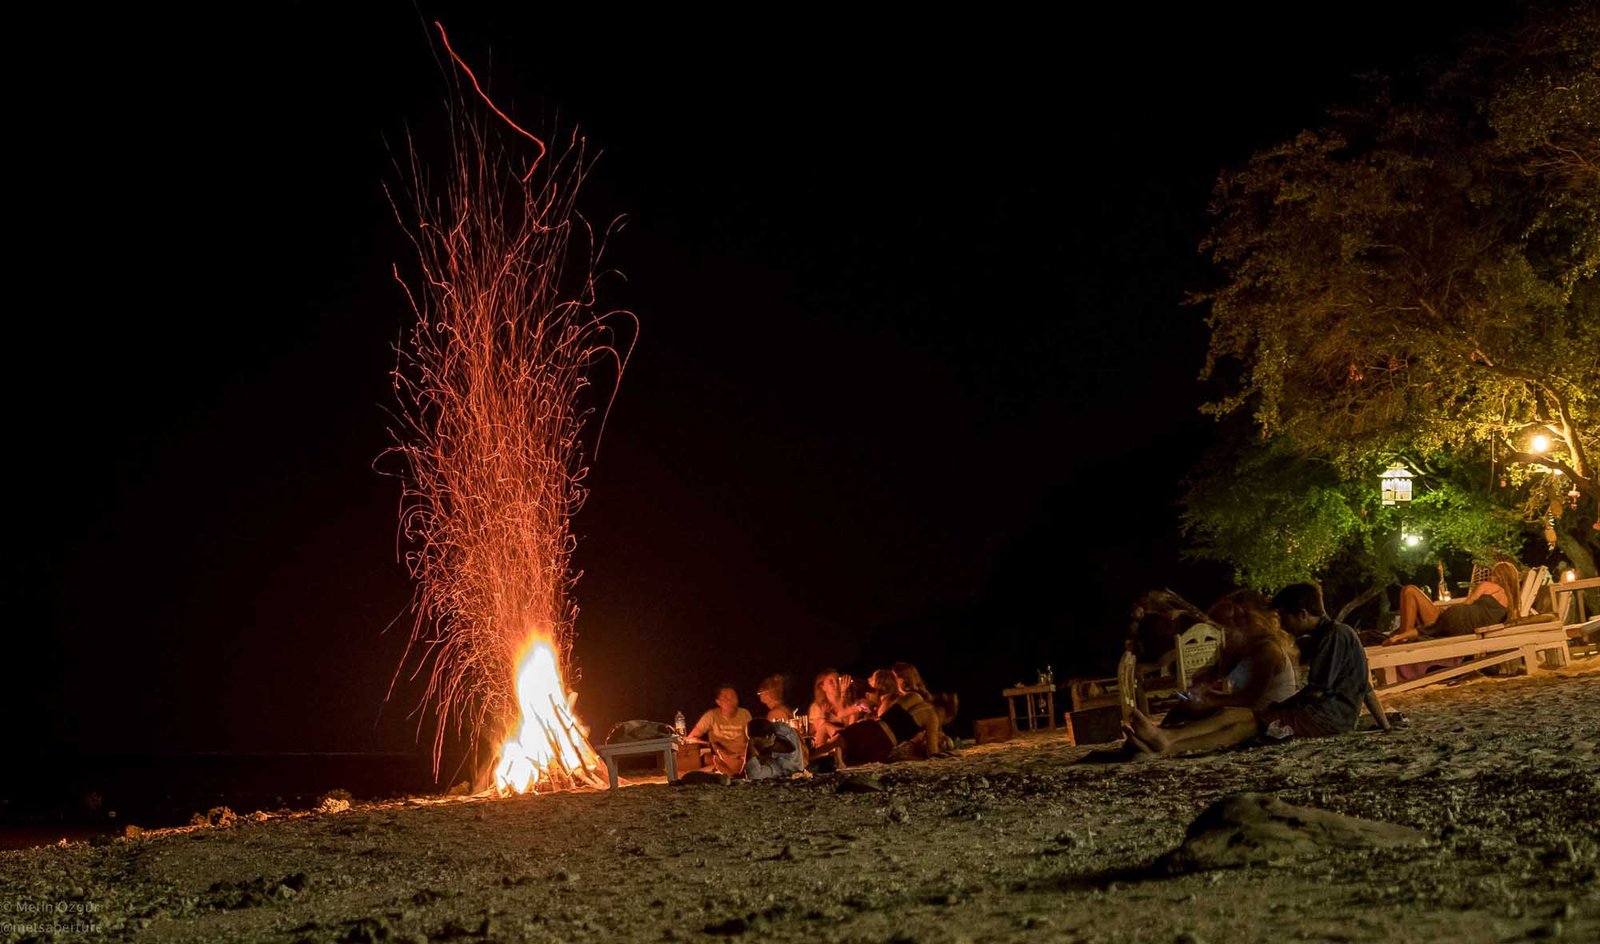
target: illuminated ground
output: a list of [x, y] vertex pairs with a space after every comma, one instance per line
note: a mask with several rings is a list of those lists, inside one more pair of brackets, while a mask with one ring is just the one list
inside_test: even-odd
[[[1055, 940], [1069, 941], [1518, 940], [1533, 937], [1600, 939], [1600, 658], [1554, 675], [1474, 682], [1394, 700], [1413, 719], [1409, 729], [1193, 759], [1156, 760], [1115, 767], [1073, 764], [1085, 750], [1042, 739], [969, 751], [956, 759], [880, 770], [881, 792], [839, 792], [837, 778], [779, 785], [679, 788], [650, 783], [616, 792], [379, 808], [0, 855], [6, 941], [24, 939], [43, 925], [91, 924], [56, 935], [59, 940], [240, 941], [659, 941], [663, 940], [928, 941]], [[1196, 812], [1225, 793], [1248, 789], [1273, 793], [1291, 802], [1416, 827], [1430, 838], [1419, 847], [1378, 852], [1346, 851], [1252, 868], [1158, 877], [1143, 867], [1177, 843]]]

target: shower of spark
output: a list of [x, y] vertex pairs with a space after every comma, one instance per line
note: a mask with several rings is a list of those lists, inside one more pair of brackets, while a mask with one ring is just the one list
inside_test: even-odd
[[401, 277], [417, 320], [401, 346], [393, 383], [400, 405], [390, 455], [402, 459], [400, 533], [408, 569], [416, 582], [415, 621], [402, 670], [427, 678], [423, 704], [436, 720], [433, 755], [437, 776], [447, 734], [505, 737], [492, 766], [500, 793], [598, 783], [600, 766], [568, 696], [575, 621], [572, 518], [584, 501], [585, 451], [580, 436], [605, 398], [588, 390], [591, 370], [605, 368], [614, 385], [627, 359], [611, 323], [624, 312], [603, 313], [595, 306], [595, 279], [603, 242], [576, 211], [574, 200], [589, 165], [577, 135], [557, 154], [495, 106], [439, 27], [445, 49], [470, 86], [454, 84], [451, 98], [452, 152], [439, 185], [433, 184], [413, 146], [404, 198], [390, 198], [416, 250], [416, 273]]

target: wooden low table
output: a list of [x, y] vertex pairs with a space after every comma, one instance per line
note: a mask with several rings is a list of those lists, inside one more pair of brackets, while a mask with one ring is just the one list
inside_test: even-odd
[[1048, 705], [1044, 717], [1046, 729], [1053, 730], [1057, 727], [1054, 699], [1056, 688], [1053, 684], [1037, 684], [1004, 689], [1002, 695], [1007, 698], [1009, 715], [1014, 732], [1022, 730], [1017, 722], [1016, 698], [1025, 698], [1027, 730], [1032, 731], [1037, 730], [1040, 713], [1035, 709], [1033, 699], [1037, 696], [1045, 696]]
[[655, 739], [601, 745], [596, 750], [606, 764], [608, 775], [608, 788], [613, 790], [618, 787], [618, 772], [614, 759], [620, 757], [653, 754], [660, 754], [663, 759], [663, 765], [669, 782], [677, 780], [676, 761], [677, 738], [659, 738]]

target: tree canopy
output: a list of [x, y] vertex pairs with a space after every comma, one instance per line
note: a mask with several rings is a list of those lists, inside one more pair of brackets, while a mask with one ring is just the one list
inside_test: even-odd
[[[1564, 552], [1590, 574], [1600, 545], [1595, 519], [1600, 423], [1600, 8], [1576, 5], [1536, 8], [1514, 33], [1471, 41], [1454, 61], [1402, 77], [1372, 76], [1366, 101], [1330, 111], [1324, 123], [1263, 150], [1219, 178], [1213, 200], [1214, 225], [1202, 244], [1220, 275], [1218, 285], [1194, 298], [1208, 307], [1210, 342], [1204, 374], [1224, 391], [1206, 410], [1252, 420], [1263, 443], [1237, 446], [1230, 461], [1214, 457], [1191, 484], [1185, 520], [1201, 554], [1222, 557], [1266, 586], [1325, 567], [1383, 523], [1368, 507], [1377, 472], [1390, 461], [1451, 471], [1422, 479], [1418, 510], [1435, 504], [1434, 538], [1482, 555], [1486, 541], [1504, 541], [1505, 512], [1515, 510], [1537, 532], [1548, 526]], [[1219, 465], [1257, 491], [1231, 503], [1218, 497]], [[1260, 555], [1267, 546], [1289, 557], [1270, 567]]]

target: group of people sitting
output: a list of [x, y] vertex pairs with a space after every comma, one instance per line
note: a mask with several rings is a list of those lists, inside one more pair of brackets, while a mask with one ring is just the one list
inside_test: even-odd
[[[1128, 752], [1169, 753], [1209, 750], [1236, 745], [1262, 735], [1273, 738], [1332, 736], [1353, 731], [1364, 706], [1380, 728], [1387, 730], [1391, 724], [1372, 688], [1365, 651], [1354, 629], [1327, 616], [1319, 587], [1308, 582], [1287, 586], [1270, 599], [1250, 590], [1235, 591], [1222, 598], [1205, 615], [1225, 633], [1217, 665], [1179, 698], [1182, 703], [1157, 723], [1136, 708], [1123, 726]], [[1297, 661], [1307, 665], [1305, 685], [1298, 684]]]
[[[1126, 754], [1202, 751], [1235, 745], [1263, 735], [1271, 739], [1330, 736], [1354, 731], [1364, 706], [1384, 731], [1391, 723], [1372, 687], [1362, 637], [1327, 614], [1319, 586], [1299, 582], [1284, 588], [1270, 599], [1252, 590], [1233, 591], [1203, 614], [1188, 607], [1193, 617], [1221, 628], [1224, 636], [1216, 666], [1203, 672], [1159, 723], [1135, 708], [1123, 728]], [[756, 691], [766, 713], [758, 719], [742, 708], [731, 684], [717, 690], [716, 707], [704, 713], [689, 734], [690, 741], [703, 739], [710, 746], [711, 768], [720, 775], [761, 779], [784, 778], [809, 770], [935, 756], [952, 748], [945, 731], [959, 706], [955, 695], [933, 695], [914, 665], [899, 661], [861, 681], [828, 669], [815, 678], [810, 708], [801, 714], [787, 704], [784, 676], [767, 677]], [[1385, 646], [1425, 637], [1459, 635], [1505, 620], [1520, 587], [1515, 566], [1504, 561], [1460, 603], [1441, 608], [1417, 587], [1402, 588], [1398, 630], [1381, 641]], [[1165, 591], [1151, 596], [1135, 610], [1136, 624], [1154, 615], [1147, 604], [1157, 598], [1183, 601]], [[1175, 631], [1168, 610], [1163, 637]], [[1299, 684], [1299, 665], [1305, 665], [1305, 684]]]
[[922, 759], [949, 751], [953, 744], [943, 730], [954, 718], [959, 704], [956, 695], [932, 694], [915, 665], [899, 661], [889, 668], [876, 670], [864, 682], [830, 669], [817, 674], [813, 687], [813, 701], [807, 712], [798, 712], [787, 704], [785, 676], [769, 676], [756, 690], [765, 714], [757, 718], [740, 706], [736, 688], [725, 684], [717, 690], [715, 707], [705, 712], [686, 736], [691, 742], [702, 741], [710, 747], [710, 769], [718, 774], [758, 780], [787, 778], [805, 771], [900, 760]]
[[[1204, 614], [1194, 616], [1221, 628], [1225, 634], [1216, 667], [1179, 697], [1181, 703], [1158, 724], [1136, 709], [1124, 727], [1127, 753], [1199, 751], [1238, 744], [1260, 735], [1271, 738], [1328, 736], [1353, 731], [1365, 705], [1381, 730], [1391, 726], [1372, 685], [1364, 645], [1394, 646], [1420, 639], [1452, 637], [1506, 621], [1513, 612], [1522, 585], [1516, 565], [1502, 559], [1462, 602], [1438, 604], [1420, 586], [1403, 586], [1399, 596], [1398, 625], [1392, 633], [1359, 633], [1328, 617], [1319, 587], [1311, 583], [1288, 585], [1269, 600], [1250, 589], [1228, 593]], [[1154, 617], [1169, 641], [1175, 631], [1172, 601], [1183, 602], [1169, 591], [1150, 595], [1135, 610], [1135, 636], [1142, 622]], [[1297, 662], [1306, 667], [1306, 684], [1297, 684]], [[1426, 672], [1437, 661], [1399, 668]]]

